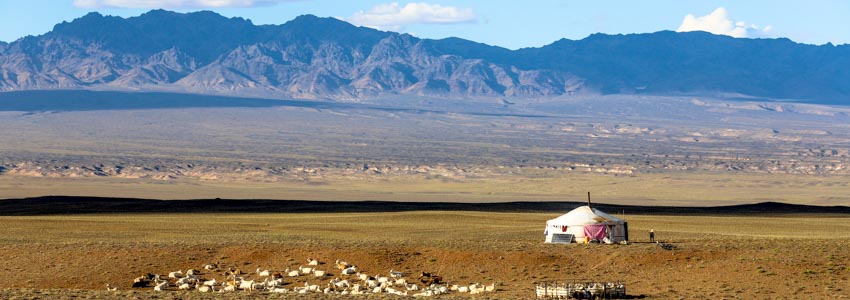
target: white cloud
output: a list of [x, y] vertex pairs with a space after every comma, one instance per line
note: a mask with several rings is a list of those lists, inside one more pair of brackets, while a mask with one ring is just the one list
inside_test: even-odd
[[416, 24], [444, 24], [467, 23], [476, 21], [476, 17], [472, 10], [468, 8], [459, 8], [451, 6], [442, 6], [438, 4], [431, 4], [422, 2], [418, 3], [409, 3], [403, 6], [394, 1], [394, 3], [382, 4], [376, 6], [367, 11], [360, 11], [345, 20], [354, 24], [383, 30], [402, 31], [405, 25]]
[[275, 4], [275, 3], [291, 1], [293, 0], [74, 0], [74, 6], [84, 8], [158, 8], [181, 9], [204, 8], [241, 7], [251, 7]]
[[729, 18], [727, 10], [723, 7], [719, 7], [711, 13], [707, 15], [699, 17], [689, 14], [685, 17], [682, 23], [677, 30], [678, 32], [699, 31], [704, 31], [716, 34], [742, 38], [746, 38], [763, 37], [767, 36], [772, 26], [761, 27], [753, 24], [748, 24], [743, 21], [735, 21]]

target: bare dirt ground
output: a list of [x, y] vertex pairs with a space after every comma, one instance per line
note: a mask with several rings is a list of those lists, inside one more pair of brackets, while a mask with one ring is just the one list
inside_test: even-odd
[[[220, 214], [125, 214], [0, 217], [0, 256], [3, 262], [0, 283], [0, 298], [148, 298], [171, 299], [202, 298], [197, 292], [152, 292], [152, 288], [130, 289], [132, 278], [148, 272], [163, 274], [216, 262], [252, 273], [256, 268], [282, 270], [305, 265], [308, 256], [330, 263], [340, 258], [355, 264], [365, 273], [386, 275], [391, 268], [411, 274], [425, 271], [440, 274], [451, 284], [499, 283], [497, 292], [476, 296], [454, 294], [440, 298], [516, 299], [532, 298], [534, 282], [583, 278], [625, 281], [629, 296], [662, 299], [690, 298], [705, 299], [733, 298], [850, 299], [850, 218], [844, 214], [771, 215], [767, 216], [672, 216], [628, 215], [632, 245], [543, 245], [543, 222], [558, 215], [551, 213], [513, 213], [422, 211], [383, 213]], [[665, 250], [646, 241], [645, 233], [652, 227], [660, 240], [675, 244], [676, 250]], [[296, 298], [238, 291], [224, 298], [280, 297]], [[290, 286], [303, 285], [305, 278], [286, 279]], [[209, 271], [203, 277], [222, 279], [221, 271]], [[319, 267], [334, 273], [330, 278], [340, 276], [329, 263]], [[121, 288], [116, 292], [104, 291], [106, 282]], [[327, 279], [309, 282], [322, 285]], [[328, 298], [319, 294], [312, 298]]]

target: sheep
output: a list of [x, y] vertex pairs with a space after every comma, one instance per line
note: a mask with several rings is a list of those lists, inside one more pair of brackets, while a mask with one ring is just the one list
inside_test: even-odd
[[287, 276], [292, 277], [298, 277], [300, 275], [300, 271], [297, 270], [289, 271], [289, 269], [286, 269]]
[[338, 288], [340, 288], [340, 289], [349, 287], [350, 285], [348, 280], [339, 280], [335, 278], [331, 283]]
[[117, 291], [118, 289], [118, 287], [112, 287], [110, 283], [107, 283], [106, 286], [107, 291]]
[[150, 281], [146, 279], [141, 279], [137, 278], [135, 279], [139, 281], [134, 281], [134, 282], [131, 287], [133, 288], [137, 288], [148, 287]]
[[168, 282], [166, 281], [161, 281], [163, 282], [158, 282], [156, 286], [154, 287], [154, 291], [163, 291], [167, 288], [168, 284]]
[[467, 286], [462, 286], [458, 287], [457, 291], [461, 293], [465, 293], [469, 292], [469, 287]]
[[206, 270], [213, 270], [217, 268], [217, 267], [211, 264], [207, 264], [202, 267]]
[[259, 276], [267, 277], [270, 276], [270, 271], [268, 270], [262, 270], [259, 268], [256, 269], [256, 274]]
[[272, 293], [287, 293], [288, 291], [288, 289], [284, 288], [274, 288], [269, 291]]
[[256, 282], [252, 284], [252, 288], [251, 289], [252, 291], [258, 289], [260, 290], [265, 289], [265, 288], [268, 283], [268, 278], [267, 278], [262, 282]]
[[216, 285], [217, 283], [216, 279], [212, 279], [203, 282], [203, 285], [206, 286], [212, 287]]
[[193, 269], [190, 269], [186, 271], [186, 275], [189, 276], [193, 276], [198, 275], [201, 273], [197, 270]]
[[484, 287], [484, 290], [487, 292], [492, 292], [496, 290], [496, 284], [495, 282], [490, 285]]
[[227, 286], [223, 289], [219, 291], [223, 292], [232, 292], [236, 291], [236, 286], [232, 284], [228, 283]]
[[407, 283], [406, 279], [402, 278], [401, 278], [394, 281], [394, 285], [399, 286], [405, 286]]
[[300, 266], [299, 266], [299, 271], [303, 274], [310, 274], [315, 269], [306, 267]]
[[377, 279], [379, 283], [382, 283], [389, 282], [389, 277], [386, 277], [378, 275], [379, 276], [376, 276]]
[[176, 279], [182, 277], [182, 271], [174, 271], [169, 273], [168, 276], [170, 278]]
[[315, 259], [308, 258], [307, 261], [308, 261], [308, 265], [311, 266], [317, 266], [319, 265], [319, 261]]
[[379, 294], [377, 293], [381, 293], [383, 292], [383, 288], [379, 286], [377, 286], [372, 289], [372, 293]]
[[388, 291], [389, 294], [391, 294], [399, 296], [408, 296], [408, 292], [406, 291], [403, 292], [398, 290], [394, 290], [392, 291]]
[[361, 295], [365, 293], [364, 291], [360, 290], [353, 290], [348, 294], [353, 295]]
[[376, 280], [368, 279], [370, 280], [366, 280], [365, 283], [368, 288], [373, 288], [378, 286], [379, 285], [377, 281]]
[[353, 267], [347, 267], [349, 268], [342, 269], [341, 274], [346, 275], [352, 275], [356, 273], [356, 267], [352, 266]]
[[326, 272], [321, 270], [314, 270], [313, 273], [315, 277], [324, 277], [326, 274]]
[[239, 289], [253, 291], [253, 287], [255, 282], [255, 280], [249, 280], [251, 281], [246, 280], [242, 280], [239, 285]]
[[341, 270], [353, 267], [352, 265], [344, 261], [340, 261], [338, 258], [335, 263], [336, 267]]
[[366, 281], [371, 279], [371, 276], [368, 275], [363, 273], [358, 273], [358, 278], [363, 281]]
[[204, 293], [209, 292], [213, 292], [214, 290], [212, 286], [202, 285], [196, 288], [198, 291]]
[[307, 282], [304, 283], [306, 284], [304, 284], [308, 291], [320, 291], [321, 287], [318, 285], [311, 285]]
[[413, 293], [413, 297], [429, 297], [434, 296], [434, 291], [429, 290], [418, 293], [414, 294]]
[[400, 278], [404, 276], [403, 272], [398, 271], [394, 271], [392, 268], [389, 272], [390, 272], [390, 276], [393, 278]]
[[420, 289], [418, 285], [416, 284], [411, 283], [406, 285], [406, 289], [412, 291], [416, 291]]
[[180, 290], [187, 290], [191, 288], [193, 286], [188, 283], [184, 283], [178, 286], [179, 291]]

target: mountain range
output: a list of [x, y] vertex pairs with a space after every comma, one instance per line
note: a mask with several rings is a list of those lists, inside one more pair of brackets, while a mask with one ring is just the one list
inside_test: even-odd
[[72, 21], [55, 25], [52, 31], [39, 36], [28, 36], [10, 43], [0, 42], [0, 91], [83, 89], [87, 90], [158, 91], [283, 99], [294, 98], [352, 101], [395, 95], [412, 95], [454, 98], [483, 97], [513, 97], [520, 98], [586, 94], [720, 95], [774, 99], [788, 99], [831, 104], [850, 104], [850, 45], [815, 45], [799, 44], [787, 39], [741, 39], [701, 32], [671, 32], [619, 35], [595, 34], [580, 40], [563, 39], [542, 47], [511, 50], [458, 38], [422, 39], [410, 35], [355, 26], [337, 19], [304, 15], [280, 25], [256, 25], [244, 18], [227, 18], [209, 11], [186, 13], [154, 10], [137, 17], [124, 18], [91, 13]]

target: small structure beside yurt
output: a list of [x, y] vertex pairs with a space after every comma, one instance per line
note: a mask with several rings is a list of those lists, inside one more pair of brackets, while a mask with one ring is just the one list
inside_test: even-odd
[[628, 225], [626, 221], [591, 207], [588, 192], [588, 205], [578, 207], [563, 215], [547, 221], [545, 230], [546, 238], [545, 243], [583, 243], [592, 241], [596, 241], [606, 243], [619, 243], [624, 241], [628, 241]]

